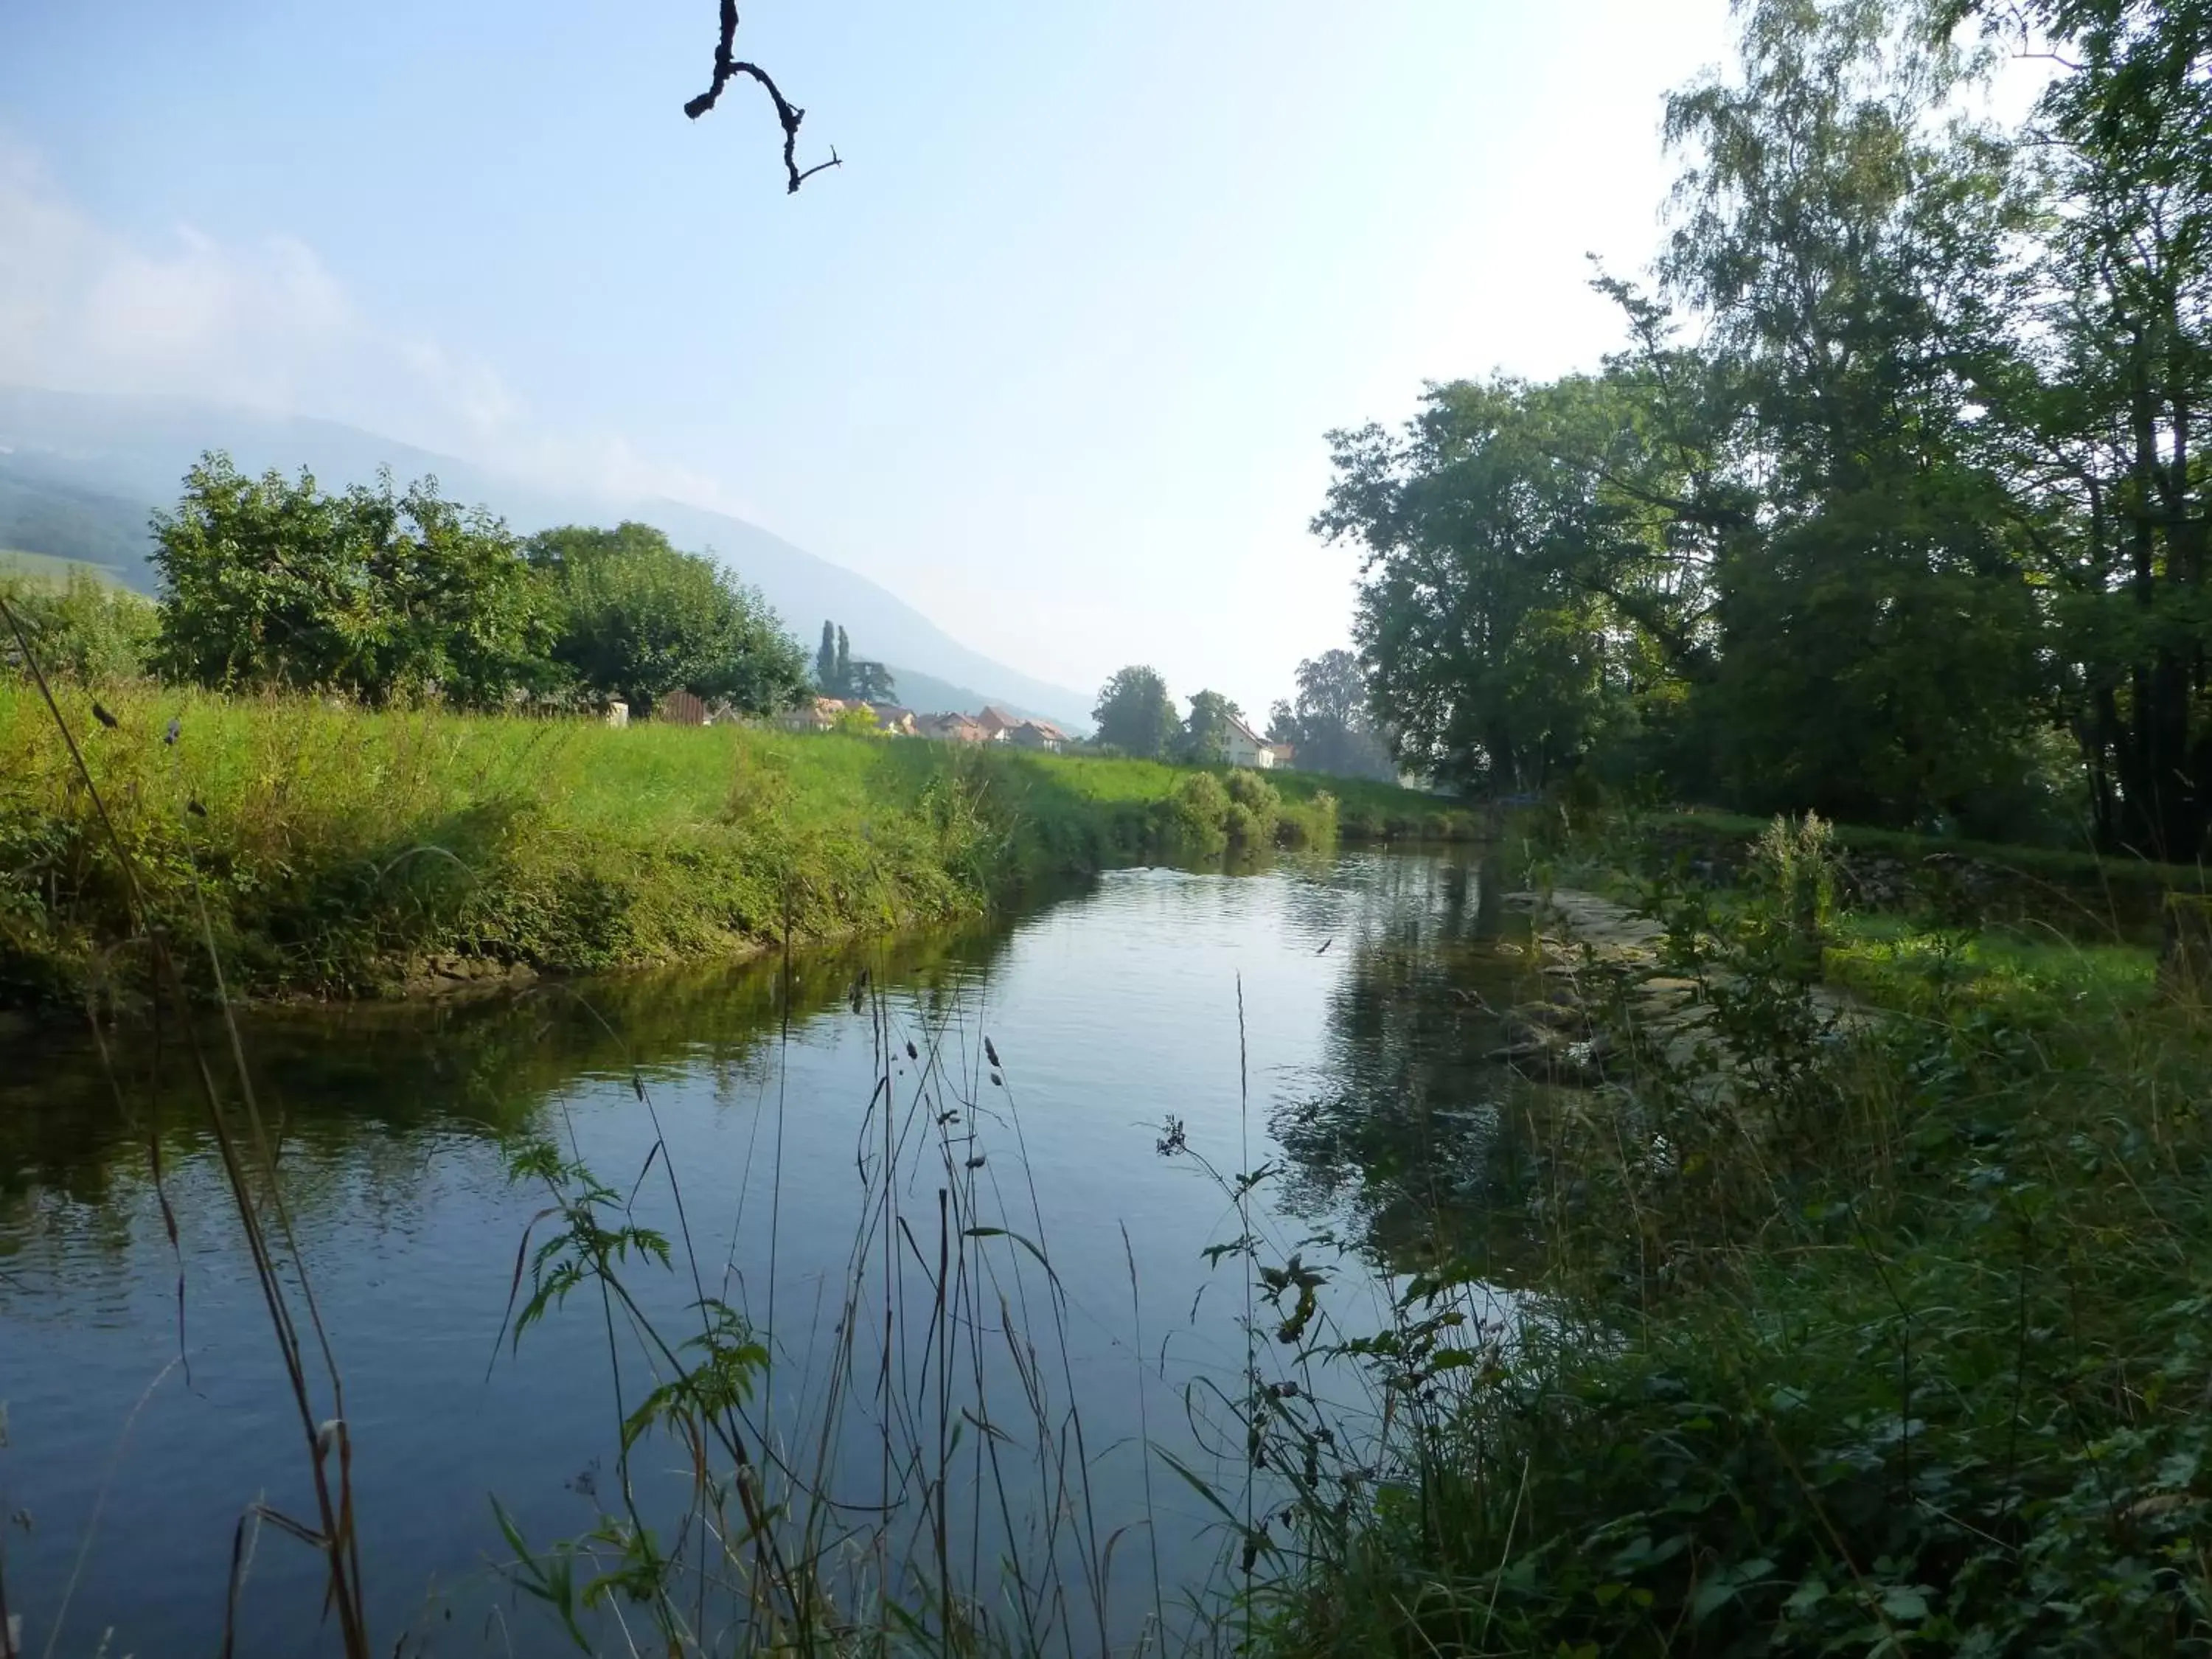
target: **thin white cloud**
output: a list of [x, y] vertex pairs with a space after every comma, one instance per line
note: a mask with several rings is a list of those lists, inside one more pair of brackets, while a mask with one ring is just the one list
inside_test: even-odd
[[623, 499], [659, 495], [733, 513], [745, 508], [712, 477], [654, 461], [617, 434], [580, 434], [544, 429], [492, 364], [458, 347], [370, 315], [310, 246], [282, 234], [228, 245], [187, 224], [143, 245], [101, 226], [60, 189], [30, 150], [0, 139], [0, 381], [88, 392], [180, 395], [270, 411], [339, 419], [533, 480]]

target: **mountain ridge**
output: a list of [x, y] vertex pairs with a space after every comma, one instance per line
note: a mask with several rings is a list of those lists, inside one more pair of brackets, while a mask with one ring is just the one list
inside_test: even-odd
[[295, 472], [304, 465], [325, 487], [370, 482], [382, 465], [404, 480], [434, 475], [447, 497], [488, 508], [524, 533], [556, 524], [635, 520], [659, 526], [678, 545], [711, 554], [760, 591], [804, 646], [826, 617], [845, 627], [858, 649], [915, 683], [972, 709], [988, 702], [1086, 728], [1088, 696], [1005, 665], [961, 642], [887, 588], [742, 519], [666, 498], [554, 491], [472, 463], [322, 417], [272, 415], [181, 397], [68, 392], [0, 384], [0, 544], [116, 567], [132, 585], [150, 588], [148, 519], [155, 508], [173, 504], [184, 471], [205, 450], [226, 450], [242, 471]]

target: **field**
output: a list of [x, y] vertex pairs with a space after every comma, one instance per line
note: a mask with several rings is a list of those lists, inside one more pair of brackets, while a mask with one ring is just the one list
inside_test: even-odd
[[118, 574], [112, 567], [14, 549], [0, 548], [0, 582], [20, 580], [58, 586], [64, 586], [72, 578], [93, 581], [105, 586], [119, 587], [125, 586]]
[[[34, 690], [0, 684], [0, 1002], [73, 1000], [91, 985], [143, 986], [143, 955], [126, 944], [149, 927], [214, 948], [233, 988], [276, 996], [366, 996], [525, 970], [579, 971], [732, 955], [782, 941], [896, 931], [975, 915], [1039, 879], [1156, 856], [1220, 857], [1246, 829], [1249, 853], [1333, 839], [1338, 825], [1327, 781], [1290, 775], [1255, 833], [1206, 773], [1153, 763], [725, 727], [690, 728], [362, 710], [297, 698], [240, 699], [149, 687], [102, 690], [103, 724], [82, 689], [60, 693], [113, 835], [77, 781], [75, 763]], [[1352, 786], [1342, 823], [1351, 835], [1459, 836], [1475, 828], [1470, 817], [1412, 792]]]

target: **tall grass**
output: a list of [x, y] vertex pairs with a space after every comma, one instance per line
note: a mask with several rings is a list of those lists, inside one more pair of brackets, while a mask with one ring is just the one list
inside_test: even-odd
[[[1470, 1344], [1426, 1298], [1468, 1280], [1449, 1257], [1366, 1353], [1405, 1405], [1387, 1434], [1315, 1465], [1275, 1644], [1290, 1654], [2186, 1654], [2212, 1644], [2212, 1041], [2199, 1018], [2161, 1003], [2124, 947], [1966, 934], [1954, 917], [1829, 920], [1828, 964], [1871, 1005], [1840, 1024], [1802, 974], [1803, 877], [1754, 867], [1746, 885], [1720, 892], [1661, 881], [1644, 901], [1668, 926], [1668, 951], [1650, 971], [1697, 980], [1716, 1013], [1694, 1054], [1649, 1030], [1632, 968], [1591, 999], [1588, 1017], [1613, 1058], [1595, 1092], [1536, 1097], [1505, 1151], [1510, 1204], [1544, 1252], [1528, 1312], [1503, 1341]], [[1631, 867], [1640, 848], [1584, 845], [1559, 852]], [[1309, 1419], [1282, 1440], [1288, 1457], [1330, 1425]]]
[[[1328, 844], [1338, 829], [1336, 796], [1303, 780], [1269, 788], [1265, 815], [1230, 800], [1201, 823], [1184, 796], [1209, 775], [1147, 763], [726, 727], [608, 729], [591, 723], [456, 715], [432, 709], [369, 712], [301, 698], [238, 699], [144, 685], [60, 689], [60, 704], [82, 735], [81, 771], [30, 687], [0, 678], [0, 1001], [71, 1001], [89, 985], [144, 986], [118, 852], [134, 865], [147, 926], [175, 936], [207, 926], [235, 989], [258, 995], [362, 996], [522, 969], [565, 972], [714, 957], [805, 939], [883, 933], [975, 915], [1040, 879], [1156, 856], [1218, 856], [1225, 844]], [[90, 812], [85, 779], [102, 792], [110, 822]], [[1432, 813], [1439, 831], [1469, 827]]]

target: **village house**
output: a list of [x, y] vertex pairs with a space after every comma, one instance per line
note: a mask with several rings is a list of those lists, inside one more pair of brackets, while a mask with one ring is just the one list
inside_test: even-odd
[[1063, 748], [1067, 741], [1066, 734], [1052, 722], [1034, 720], [1019, 722], [1008, 731], [1005, 740], [1016, 746], [1030, 749], [1056, 751]]
[[975, 719], [985, 733], [985, 740], [994, 742], [1006, 741], [1012, 730], [1020, 724], [1019, 720], [993, 706], [987, 706]]
[[834, 728], [849, 707], [843, 700], [829, 697], [817, 696], [802, 702], [798, 707], [775, 715], [774, 723], [782, 729], [797, 732], [825, 732]]
[[876, 718], [878, 730], [887, 735], [918, 736], [917, 718], [912, 709], [899, 705], [860, 702], [852, 706], [868, 708]]
[[949, 712], [926, 716], [918, 723], [921, 735], [941, 741], [973, 744], [981, 744], [992, 740], [983, 725], [975, 718], [963, 713]]
[[1255, 732], [1242, 720], [1231, 715], [1227, 717], [1226, 758], [1231, 766], [1264, 769], [1272, 769], [1276, 763], [1276, 747]]

